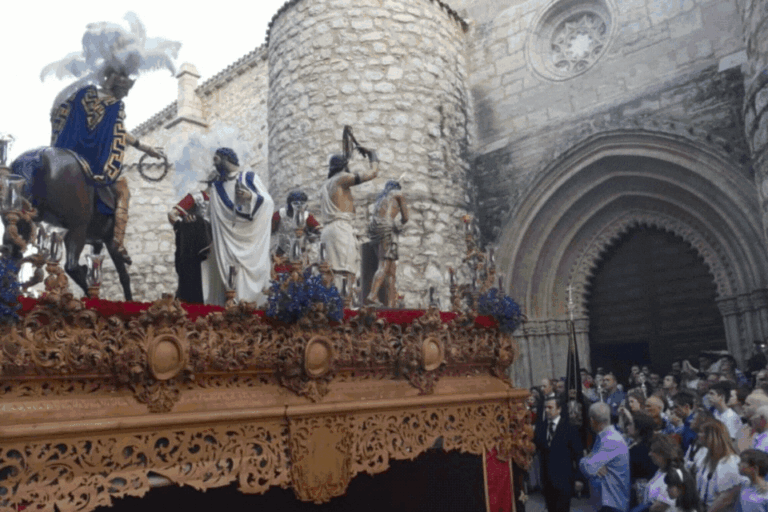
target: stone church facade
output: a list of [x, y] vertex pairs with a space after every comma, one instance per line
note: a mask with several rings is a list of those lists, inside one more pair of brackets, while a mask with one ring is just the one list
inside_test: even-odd
[[[398, 283], [407, 307], [425, 307], [428, 287], [436, 287], [443, 305], [448, 304], [448, 266], [458, 266], [465, 246], [460, 217], [469, 212], [478, 220], [484, 242], [497, 246], [497, 262], [507, 290], [523, 307], [528, 319], [516, 334], [522, 354], [512, 373], [518, 385], [565, 373], [570, 294], [581, 358], [587, 366], [606, 350], [623, 351], [621, 340], [606, 339], [601, 304], [615, 304], [604, 311], [619, 314], [622, 296], [611, 298], [612, 281], [599, 285], [621, 243], [643, 230], [654, 241], [668, 235], [690, 253], [711, 287], [710, 296], [694, 290], [692, 304], [707, 303], [716, 326], [705, 343], [675, 346], [662, 340], [685, 339], [683, 322], [674, 322], [644, 353], [656, 361], [719, 343], [743, 362], [755, 352], [754, 342], [768, 339], [768, 258], [766, 254], [768, 175], [768, 2], [751, 0], [289, 0], [272, 19], [266, 43], [200, 85], [193, 65], [181, 66], [178, 97], [173, 103], [133, 131], [144, 142], [164, 147], [191, 134], [234, 125], [253, 145], [249, 165], [268, 183], [276, 205], [282, 205], [289, 190], [300, 186], [313, 198], [325, 176], [329, 155], [339, 152], [342, 126], [352, 125], [361, 144], [378, 150], [384, 179], [401, 179], [413, 215], [401, 239]], [[132, 197], [127, 243], [135, 262], [131, 272], [136, 298], [149, 301], [175, 289], [173, 233], [165, 217], [176, 196], [170, 178], [151, 184], [128, 171]], [[361, 235], [382, 178], [356, 188], [357, 227]], [[111, 273], [101, 296], [120, 300], [119, 288]], [[658, 287], [673, 295], [685, 287], [661, 282]], [[657, 311], [681, 309], [657, 300]]]

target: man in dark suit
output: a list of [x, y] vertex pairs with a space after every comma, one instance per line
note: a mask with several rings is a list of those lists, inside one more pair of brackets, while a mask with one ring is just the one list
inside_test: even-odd
[[545, 501], [548, 512], [568, 512], [573, 491], [576, 472], [574, 464], [582, 455], [582, 445], [578, 430], [569, 424], [568, 420], [561, 412], [561, 402], [560, 397], [551, 396], [544, 401], [544, 419], [537, 424], [534, 441], [540, 455], [541, 477]]

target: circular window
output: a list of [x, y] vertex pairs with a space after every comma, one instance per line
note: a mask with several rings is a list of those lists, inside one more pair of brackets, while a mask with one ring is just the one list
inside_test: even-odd
[[575, 77], [591, 68], [606, 51], [614, 33], [614, 26], [611, 7], [608, 0], [562, 0], [551, 5], [538, 16], [526, 47], [528, 60], [534, 70], [543, 77], [550, 80], [564, 80]]

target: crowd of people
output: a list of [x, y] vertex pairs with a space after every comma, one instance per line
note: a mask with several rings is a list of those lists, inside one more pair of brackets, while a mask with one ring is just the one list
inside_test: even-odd
[[565, 379], [544, 379], [539, 387], [532, 388], [528, 404], [534, 419], [537, 454], [529, 474], [529, 488], [541, 489], [548, 512], [569, 511], [572, 497], [587, 495], [595, 512], [679, 512], [768, 511], [768, 365], [762, 353], [749, 359], [746, 371], [741, 372], [731, 354], [703, 353], [696, 358], [676, 361], [663, 373], [642, 365], [632, 366], [628, 376], [620, 379], [608, 368], [598, 368], [594, 374], [581, 369], [581, 401], [576, 399], [577, 393], [566, 389]]

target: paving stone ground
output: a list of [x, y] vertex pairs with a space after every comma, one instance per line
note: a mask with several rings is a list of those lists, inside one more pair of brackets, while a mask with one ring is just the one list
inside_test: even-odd
[[[542, 492], [538, 491], [530, 494], [526, 505], [525, 512], [547, 512]], [[590, 507], [587, 499], [573, 499], [571, 502], [571, 512], [594, 512], [591, 506]]]

